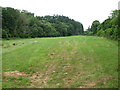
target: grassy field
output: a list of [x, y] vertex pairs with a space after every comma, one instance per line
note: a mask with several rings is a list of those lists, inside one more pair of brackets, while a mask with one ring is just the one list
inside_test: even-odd
[[47, 38], [43, 38], [25, 39], [7, 40], [3, 40], [3, 45], [2, 43], [3, 49], [2, 53], [3, 57], [2, 59], [3, 69], [3, 88], [95, 88], [93, 87], [100, 88], [117, 88], [118, 86], [118, 44], [116, 41], [108, 40], [104, 38], [92, 36], [70, 36], [72, 37], [67, 37]]

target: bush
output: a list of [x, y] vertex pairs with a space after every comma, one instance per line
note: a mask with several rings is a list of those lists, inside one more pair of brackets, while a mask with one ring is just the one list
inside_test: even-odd
[[118, 40], [118, 37], [120, 32], [119, 31], [120, 29], [117, 27], [115, 27], [113, 31], [113, 33], [112, 38], [116, 40]]
[[7, 29], [2, 29], [2, 38], [4, 38], [8, 39], [10, 36], [10, 34], [9, 34]]
[[98, 36], [105, 36], [105, 31], [103, 30], [99, 30], [97, 33]]
[[113, 33], [113, 28], [109, 28], [105, 30], [105, 37], [110, 38], [112, 37]]

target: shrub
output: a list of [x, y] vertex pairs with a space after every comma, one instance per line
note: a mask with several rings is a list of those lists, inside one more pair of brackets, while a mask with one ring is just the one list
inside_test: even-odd
[[105, 36], [105, 31], [103, 30], [99, 30], [97, 33], [98, 36]]
[[113, 32], [113, 28], [109, 28], [105, 30], [105, 37], [110, 38], [112, 37]]

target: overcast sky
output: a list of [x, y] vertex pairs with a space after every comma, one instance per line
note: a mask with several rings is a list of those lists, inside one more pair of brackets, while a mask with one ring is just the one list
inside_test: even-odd
[[14, 7], [12, 8], [23, 10], [23, 9], [33, 13], [35, 13], [35, 15], [40, 16], [50, 15], [57, 14], [66, 16], [70, 17], [70, 18], [80, 22], [83, 24], [84, 28], [85, 29], [86, 29], [91, 25], [94, 20], [100, 20], [98, 21], [102, 22], [107, 18], [109, 17], [107, 16], [110, 16], [111, 11], [117, 9], [118, 9], [118, 4], [119, 0], [0, 0], [0, 6], [5, 7]]

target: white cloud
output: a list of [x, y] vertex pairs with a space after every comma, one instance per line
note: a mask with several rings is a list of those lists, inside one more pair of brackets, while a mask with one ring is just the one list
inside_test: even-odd
[[103, 22], [110, 14], [112, 9], [113, 10], [118, 9], [118, 2], [120, 1], [116, 0], [1, 0], [0, 2], [1, 6], [6, 7], [12, 7], [18, 9], [22, 9], [27, 10], [33, 13], [35, 13], [35, 15], [43, 16], [46, 15], [51, 15], [55, 14], [64, 15], [69, 17], [77, 21], [81, 22], [84, 26], [85, 29], [87, 29], [89, 25], [91, 25], [94, 20], [100, 20], [98, 21]]

